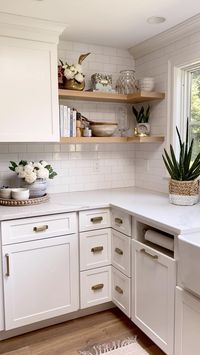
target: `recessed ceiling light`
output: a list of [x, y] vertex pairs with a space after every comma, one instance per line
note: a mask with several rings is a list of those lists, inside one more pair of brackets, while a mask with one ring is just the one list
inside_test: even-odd
[[152, 24], [158, 24], [162, 23], [166, 21], [166, 18], [162, 17], [161, 17], [154, 16], [150, 17], [147, 19], [147, 23]]

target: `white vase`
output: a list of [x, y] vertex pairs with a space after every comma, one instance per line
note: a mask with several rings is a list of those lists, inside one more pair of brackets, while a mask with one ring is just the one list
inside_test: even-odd
[[35, 198], [44, 196], [46, 194], [47, 184], [47, 180], [43, 179], [36, 179], [35, 183], [29, 184], [23, 179], [21, 179], [20, 186], [29, 189], [30, 193], [30, 198]]

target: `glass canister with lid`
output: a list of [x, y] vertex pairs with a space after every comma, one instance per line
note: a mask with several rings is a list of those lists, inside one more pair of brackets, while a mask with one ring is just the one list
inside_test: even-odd
[[133, 93], [137, 91], [136, 86], [135, 71], [133, 70], [124, 70], [120, 71], [120, 74], [116, 84], [116, 91], [121, 94], [129, 94]]

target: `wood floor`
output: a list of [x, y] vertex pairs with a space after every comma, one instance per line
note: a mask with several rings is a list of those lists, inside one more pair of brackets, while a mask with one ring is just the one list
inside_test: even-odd
[[36, 331], [0, 342], [0, 354], [13, 355], [78, 355], [77, 351], [91, 344], [106, 342], [110, 340], [122, 339], [128, 336], [137, 335], [137, 341], [152, 355], [163, 355], [164, 353], [149, 339], [127, 318], [117, 309], [113, 309], [107, 311], [70, 321]]

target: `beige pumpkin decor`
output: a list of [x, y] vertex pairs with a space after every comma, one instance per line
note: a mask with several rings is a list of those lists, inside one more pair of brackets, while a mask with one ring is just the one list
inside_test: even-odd
[[179, 142], [179, 155], [177, 160], [172, 144], [170, 147], [170, 155], [164, 148], [164, 153], [163, 158], [165, 165], [171, 178], [169, 184], [169, 199], [172, 204], [181, 205], [193, 205], [199, 202], [199, 186], [200, 164], [200, 153], [193, 157], [193, 146], [194, 142], [193, 138], [189, 145], [189, 125], [187, 120], [186, 138], [184, 143], [182, 140], [178, 129], [176, 126], [176, 130]]

